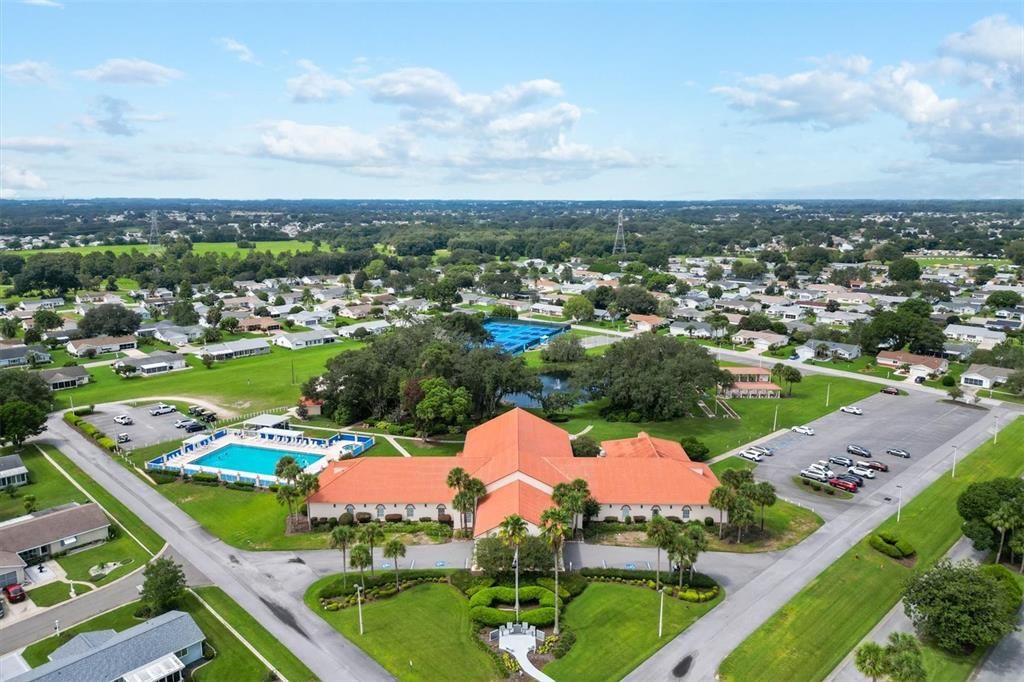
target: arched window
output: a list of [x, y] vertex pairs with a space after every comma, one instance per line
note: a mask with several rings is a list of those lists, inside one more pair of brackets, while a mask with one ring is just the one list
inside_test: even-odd
[[413, 519], [415, 512], [415, 508], [413, 504], [408, 504], [405, 508], [405, 515], [407, 519]]
[[355, 511], [355, 509], [354, 505], [350, 504], [349, 504], [345, 506], [345, 512], [349, 513], [354, 515]]
[[691, 510], [692, 509], [688, 506], [684, 506], [682, 509], [682, 520], [686, 520], [690, 518]]
[[631, 516], [631, 508], [627, 505], [623, 505], [621, 508], [621, 517], [623, 521]]
[[653, 506], [651, 510], [652, 516], [652, 518], [655, 517], [659, 516], [661, 514], [661, 510], [659, 506]]
[[385, 506], [382, 504], [378, 504], [376, 507], [376, 514], [378, 519], [383, 519], [385, 515]]
[[446, 506], [442, 504], [438, 504], [440, 505], [437, 505], [437, 512], [439, 518], [442, 515], [446, 514]]

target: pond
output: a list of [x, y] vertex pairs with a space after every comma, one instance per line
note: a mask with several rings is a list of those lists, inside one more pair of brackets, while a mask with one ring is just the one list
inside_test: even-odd
[[[566, 373], [543, 373], [538, 375], [542, 385], [542, 395], [569, 391], [574, 388], [571, 376]], [[525, 393], [507, 394], [503, 400], [508, 403], [524, 408], [540, 408], [540, 402], [537, 398]]]

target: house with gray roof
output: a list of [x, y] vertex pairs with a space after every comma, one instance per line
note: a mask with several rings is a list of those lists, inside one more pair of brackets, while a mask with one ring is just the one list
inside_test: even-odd
[[40, 370], [39, 375], [50, 387], [54, 391], [75, 388], [87, 384], [91, 378], [86, 368], [79, 366], [70, 366], [66, 367]]
[[10, 455], [0, 456], [0, 488], [6, 488], [10, 486], [18, 487], [29, 483], [28, 471], [19, 455]]
[[263, 339], [239, 339], [239, 340], [207, 345], [193, 351], [194, 355], [201, 358], [205, 355], [210, 355], [215, 361], [220, 361], [266, 354], [271, 352], [270, 346]]
[[109, 534], [110, 521], [99, 506], [93, 503], [83, 504], [69, 504], [40, 511], [0, 523], [0, 586], [24, 582], [24, 568], [31, 562], [42, 561], [71, 550], [106, 540]]
[[0, 348], [0, 369], [14, 367], [22, 367], [30, 365], [34, 363], [48, 363], [52, 361], [50, 354], [44, 347], [37, 345], [27, 346], [23, 345]]
[[185, 356], [175, 353], [164, 351], [155, 351], [141, 357], [130, 357], [121, 359], [114, 363], [115, 369], [126, 366], [133, 366], [136, 371], [132, 374], [143, 377], [188, 368]]
[[804, 361], [820, 357], [825, 357], [849, 361], [855, 359], [861, 355], [861, 350], [859, 346], [852, 344], [841, 343], [817, 339], [812, 339], [794, 350], [800, 360]]
[[960, 377], [960, 385], [970, 388], [974, 388], [991, 389], [997, 384], [1005, 383], [1014, 370], [982, 364], [972, 364], [968, 368]]
[[179, 682], [185, 679], [184, 670], [191, 664], [203, 659], [203, 647], [206, 637], [189, 613], [173, 610], [120, 632], [108, 629], [79, 634], [50, 654], [49, 662], [12, 678], [10, 682], [65, 682], [72, 680], [107, 682]]
[[310, 347], [333, 343], [337, 340], [337, 336], [329, 330], [325, 329], [320, 329], [301, 332], [280, 334], [274, 338], [275, 345], [293, 350], [303, 349]]
[[700, 321], [677, 321], [671, 323], [669, 327], [669, 334], [673, 336], [685, 336], [689, 338], [700, 338], [704, 339], [721, 338], [727, 336], [728, 332], [725, 328], [714, 329], [709, 323]]

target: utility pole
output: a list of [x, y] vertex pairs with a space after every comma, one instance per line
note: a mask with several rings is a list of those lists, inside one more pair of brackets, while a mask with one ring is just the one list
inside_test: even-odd
[[617, 227], [614, 240], [612, 252], [613, 256], [619, 254], [626, 255], [626, 247], [624, 235], [624, 222], [623, 213], [620, 209], [618, 216]]
[[777, 422], [779, 406], [776, 402], [774, 413], [773, 424], [773, 428], [772, 430], [773, 432], [777, 430]]
[[903, 485], [897, 485], [898, 491], [898, 500], [897, 519], [897, 523], [899, 523], [901, 518], [902, 497], [902, 493]]
[[663, 632], [663, 620], [664, 602], [665, 588], [663, 587], [659, 590], [660, 594], [659, 619], [658, 630], [658, 638], [661, 639]]
[[997, 444], [998, 440], [998, 424], [999, 416], [994, 414], [993, 437], [993, 444]]
[[953, 445], [953, 462], [951, 478], [955, 478], [956, 466], [957, 463], [958, 445]]
[[825, 406], [828, 407], [830, 402], [830, 388], [831, 384], [829, 382], [827, 385], [826, 399]]
[[364, 635], [363, 618], [361, 604], [362, 585], [358, 584], [356, 585], [357, 595], [358, 613], [359, 627], [359, 631], [360, 635]]

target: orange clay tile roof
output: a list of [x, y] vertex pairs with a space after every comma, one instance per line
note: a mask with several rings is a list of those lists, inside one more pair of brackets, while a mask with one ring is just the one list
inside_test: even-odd
[[457, 463], [452, 457], [426, 457], [410, 458], [387, 457], [383, 458], [360, 458], [330, 463], [319, 475], [320, 489], [309, 498], [309, 502], [342, 503], [449, 503], [454, 493], [446, 484], [447, 473], [456, 466], [462, 466], [472, 475], [485, 462], [481, 460], [471, 462], [464, 459]]
[[729, 366], [721, 368], [735, 375], [771, 375], [771, 370], [767, 368], [740, 366]]
[[555, 505], [548, 494], [527, 483], [515, 481], [490, 493], [480, 501], [474, 525], [474, 536], [480, 536], [498, 527], [505, 518], [512, 514], [518, 514], [535, 526], [540, 526], [540, 517], [544, 510]]
[[564, 430], [520, 408], [515, 408], [468, 431], [464, 451], [452, 461], [452, 466], [461, 466], [469, 471], [463, 459], [488, 459], [473, 475], [488, 486], [506, 476], [519, 472], [552, 486], [565, 480], [549, 462], [560, 458], [571, 459], [573, 455], [568, 435]]
[[571, 479], [581, 478], [587, 481], [592, 495], [597, 501], [604, 504], [635, 503], [663, 504], [671, 502], [704, 505], [708, 504], [711, 491], [719, 485], [717, 478], [706, 465], [692, 462], [682, 462], [668, 458], [658, 457], [637, 459], [625, 458], [579, 458], [559, 464], [559, 468]]
[[767, 382], [760, 381], [756, 382], [734, 382], [730, 389], [754, 390], [758, 389], [765, 390], [781, 390], [781, 387], [772, 382]]
[[601, 443], [607, 458], [646, 458], [663, 457], [688, 462], [689, 459], [683, 447], [677, 442], [652, 437], [645, 432], [641, 432], [634, 438], [605, 441]]

